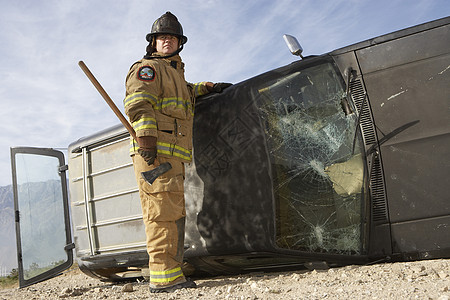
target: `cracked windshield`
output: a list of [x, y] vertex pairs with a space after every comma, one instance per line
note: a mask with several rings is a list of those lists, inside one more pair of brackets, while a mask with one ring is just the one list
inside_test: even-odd
[[363, 158], [361, 154], [362, 144], [358, 134], [355, 142], [355, 132], [357, 117], [351, 110], [346, 99], [344, 84], [331, 63], [320, 64], [277, 79], [258, 89], [257, 104], [267, 137], [271, 161], [276, 211], [276, 242], [278, 247], [294, 250], [343, 254], [360, 254], [363, 250], [362, 236], [363, 188], [364, 173]]

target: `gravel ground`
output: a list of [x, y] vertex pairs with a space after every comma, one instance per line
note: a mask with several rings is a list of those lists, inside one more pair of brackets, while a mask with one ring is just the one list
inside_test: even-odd
[[433, 299], [446, 300], [450, 299], [450, 259], [441, 259], [402, 263], [387, 263], [369, 266], [350, 266], [322, 271], [299, 271], [253, 274], [236, 276], [218, 277], [196, 280], [199, 288], [179, 290], [169, 294], [150, 294], [147, 282], [138, 282], [118, 284], [105, 283], [87, 276], [77, 269], [73, 269], [55, 278], [21, 289], [16, 287], [0, 290], [0, 299], [69, 299], [224, 299]]

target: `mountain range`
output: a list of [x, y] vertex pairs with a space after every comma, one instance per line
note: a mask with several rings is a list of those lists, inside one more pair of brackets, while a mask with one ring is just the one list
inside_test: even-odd
[[[8, 275], [13, 268], [17, 268], [16, 242], [15, 233], [14, 210], [13, 192], [12, 185], [7, 185], [9, 186], [0, 187], [0, 269], [2, 273], [6, 271]], [[6, 274], [0, 274], [1, 276]]]

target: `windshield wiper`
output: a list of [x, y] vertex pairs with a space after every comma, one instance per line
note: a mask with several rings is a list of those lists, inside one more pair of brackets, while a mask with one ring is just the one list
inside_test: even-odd
[[371, 154], [378, 148], [387, 141], [400, 133], [408, 128], [413, 126], [420, 122], [419, 120], [415, 120], [415, 121], [410, 122], [399, 127], [394, 130], [388, 134], [383, 136], [378, 142], [379, 143], [375, 143], [366, 151], [366, 155], [370, 155]]

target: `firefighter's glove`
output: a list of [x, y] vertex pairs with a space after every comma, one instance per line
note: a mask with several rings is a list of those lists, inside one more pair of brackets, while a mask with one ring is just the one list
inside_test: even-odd
[[156, 137], [150, 136], [144, 136], [136, 138], [139, 145], [139, 149], [138, 152], [142, 157], [149, 165], [153, 164], [155, 159], [157, 155], [156, 142], [157, 141]]
[[232, 85], [232, 83], [226, 83], [222, 82], [218, 83], [214, 83], [208, 82], [207, 84], [207, 88], [209, 92], [221, 93], [224, 89]]

